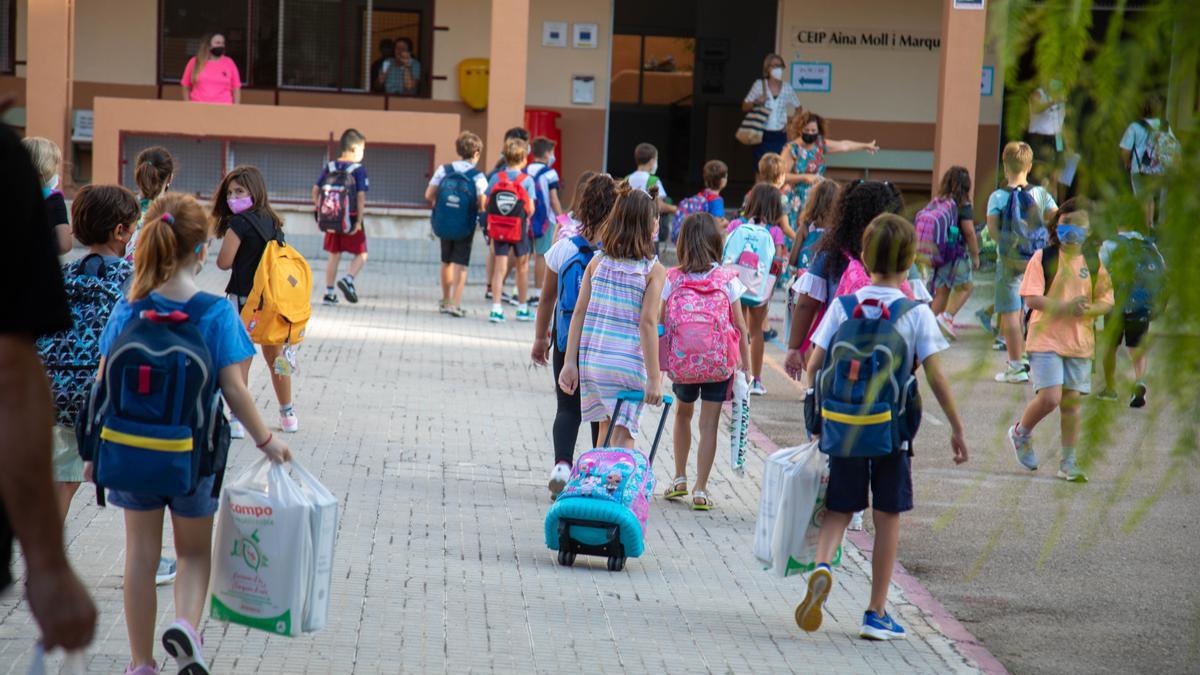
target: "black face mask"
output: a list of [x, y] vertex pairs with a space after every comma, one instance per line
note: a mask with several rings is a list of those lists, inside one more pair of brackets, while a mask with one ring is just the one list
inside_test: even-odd
[[814, 133], [802, 133], [801, 138], [805, 144], [810, 144], [815, 143], [818, 139], [819, 135]]
[[214, 47], [210, 49], [210, 54], [214, 57], [219, 58], [223, 56], [225, 52], [225, 47]]

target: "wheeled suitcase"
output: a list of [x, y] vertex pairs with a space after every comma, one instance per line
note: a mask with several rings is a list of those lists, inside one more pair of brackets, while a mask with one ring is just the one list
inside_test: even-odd
[[[558, 552], [558, 564], [572, 566], [578, 554], [608, 557], [608, 570], [621, 571], [627, 558], [640, 556], [645, 548], [645, 530], [655, 483], [652, 466], [673, 398], [664, 394], [662, 416], [658, 424], [648, 459], [635, 449], [607, 447], [615, 425], [611, 424], [601, 446], [581, 455], [573, 466], [569, 481], [547, 514], [544, 528], [547, 547]], [[642, 392], [630, 391], [619, 394], [612, 419], [616, 419], [623, 403], [636, 403], [642, 401]]]

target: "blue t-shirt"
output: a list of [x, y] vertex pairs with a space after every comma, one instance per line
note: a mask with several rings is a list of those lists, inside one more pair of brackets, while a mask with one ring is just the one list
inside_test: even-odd
[[[198, 328], [218, 370], [243, 361], [254, 356], [255, 350], [246, 330], [231, 304], [223, 300], [215, 303], [196, 323]], [[100, 352], [107, 355], [116, 340], [134, 315], [128, 300], [122, 299], [115, 307], [100, 338], [99, 344]], [[156, 310], [165, 313], [183, 309], [186, 303], [174, 301], [152, 291], [150, 298]]]
[[705, 202], [705, 208], [706, 212], [715, 217], [723, 218], [725, 214], [724, 198], [719, 195]]

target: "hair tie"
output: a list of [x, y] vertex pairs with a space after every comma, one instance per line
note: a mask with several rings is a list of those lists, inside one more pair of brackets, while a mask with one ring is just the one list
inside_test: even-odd
[[169, 212], [165, 212], [159, 217], [162, 221], [170, 225], [175, 225], [175, 219], [173, 215]]

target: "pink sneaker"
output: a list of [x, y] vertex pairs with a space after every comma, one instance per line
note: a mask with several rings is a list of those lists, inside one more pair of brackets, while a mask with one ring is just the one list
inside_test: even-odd
[[202, 640], [191, 624], [185, 618], [177, 618], [166, 630], [162, 637], [162, 643], [167, 652], [176, 660], [179, 675], [211, 675], [201, 653]]
[[135, 668], [130, 664], [125, 671], [125, 675], [159, 675], [159, 671], [155, 665], [143, 665]]
[[950, 340], [957, 340], [957, 335], [953, 320], [950, 316], [944, 313], [936, 316], [936, 321], [941, 332]]

